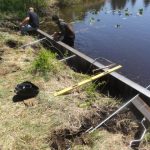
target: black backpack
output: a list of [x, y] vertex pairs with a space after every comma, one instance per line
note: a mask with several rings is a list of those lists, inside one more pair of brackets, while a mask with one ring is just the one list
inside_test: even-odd
[[32, 83], [28, 81], [26, 81], [24, 82], [19, 84], [15, 87], [15, 91], [13, 92], [15, 92], [17, 96], [27, 99], [27, 98], [31, 98], [37, 96], [37, 95], [39, 92], [39, 88], [35, 85]]

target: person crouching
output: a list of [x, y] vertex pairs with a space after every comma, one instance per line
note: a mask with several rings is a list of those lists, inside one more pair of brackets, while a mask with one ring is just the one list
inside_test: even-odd
[[75, 34], [73, 30], [72, 29], [69, 24], [67, 24], [64, 20], [60, 19], [59, 18], [57, 15], [53, 15], [55, 16], [52, 16], [52, 21], [54, 21], [57, 25], [60, 31], [61, 32], [54, 32], [53, 36], [54, 40], [57, 40], [59, 37], [61, 40], [61, 41], [68, 45], [72, 47], [74, 47]]
[[39, 18], [37, 14], [37, 13], [34, 12], [34, 8], [30, 7], [26, 17], [20, 24], [21, 30], [21, 34], [24, 34], [22, 35], [28, 34], [29, 31], [36, 31], [39, 27]]

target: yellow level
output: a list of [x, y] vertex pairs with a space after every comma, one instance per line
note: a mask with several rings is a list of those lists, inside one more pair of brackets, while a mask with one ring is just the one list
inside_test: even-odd
[[87, 83], [99, 78], [104, 76], [121, 68], [123, 66], [119, 65], [113, 68], [109, 69], [108, 70], [101, 73], [90, 78], [80, 82], [70, 87], [64, 89], [55, 93], [54, 92], [54, 96], [58, 96], [68, 92], [71, 91], [71, 90], [76, 88]]

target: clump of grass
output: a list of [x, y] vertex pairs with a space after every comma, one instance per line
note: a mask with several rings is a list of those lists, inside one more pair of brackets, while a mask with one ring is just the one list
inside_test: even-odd
[[44, 75], [48, 72], [56, 70], [55, 69], [55, 64], [54, 66], [56, 56], [55, 54], [45, 50], [46, 49], [42, 49], [35, 60], [33, 61], [32, 66], [32, 72], [37, 73]]
[[104, 82], [95, 83], [91, 83], [90, 85], [86, 87], [86, 92], [88, 95], [88, 96], [93, 98], [94, 96], [95, 98], [95, 92], [97, 88], [105, 84], [106, 84], [105, 80]]
[[146, 144], [150, 143], [150, 132], [149, 130], [145, 136], [144, 141], [144, 142], [148, 143]]
[[96, 101], [99, 96], [100, 95], [96, 92], [97, 88], [105, 84], [106, 84], [106, 82], [103, 82], [99, 83], [95, 84], [97, 83], [90, 83], [85, 87], [84, 88], [86, 89], [84, 89], [86, 93], [86, 101], [85, 102], [80, 104], [79, 107], [84, 108], [85, 107], [86, 108], [90, 107], [93, 103], [97, 102]]

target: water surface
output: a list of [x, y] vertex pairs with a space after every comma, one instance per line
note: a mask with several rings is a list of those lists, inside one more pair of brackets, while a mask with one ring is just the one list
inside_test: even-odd
[[123, 68], [120, 73], [134, 81], [144, 86], [150, 84], [150, 22], [150, 0], [97, 0], [92, 1], [87, 1], [77, 6], [70, 8], [62, 9], [60, 12], [60, 16], [69, 22], [73, 22], [73, 27], [76, 33], [75, 48], [91, 57], [95, 59], [99, 57], [103, 57], [112, 61], [113, 62], [123, 65]]

